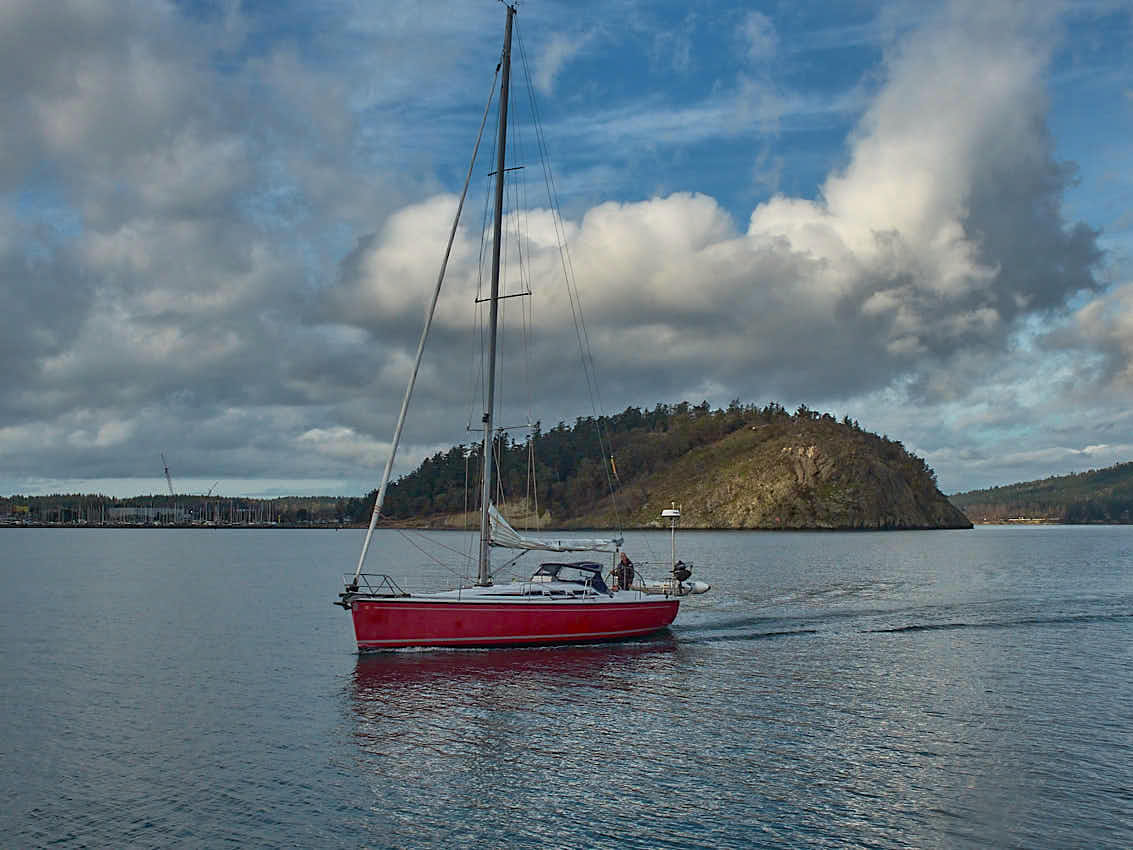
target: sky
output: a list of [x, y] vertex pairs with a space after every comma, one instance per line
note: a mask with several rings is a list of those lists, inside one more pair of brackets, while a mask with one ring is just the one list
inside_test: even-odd
[[[543, 424], [677, 401], [801, 405], [854, 419], [925, 457], [946, 493], [1101, 468], [1133, 457], [1133, 1], [767, 2], [525, 1], [517, 13], [509, 190], [528, 276], [507, 258], [506, 292], [534, 294], [504, 301], [504, 330], [500, 422]], [[376, 488], [503, 41], [504, 7], [493, 0], [166, 2], [159, 0], [5, 0], [0, 18], [0, 495], [90, 491], [122, 496], [164, 491], [163, 452], [179, 493], [357, 495]], [[436, 450], [478, 439], [480, 367], [476, 300], [483, 291], [481, 228], [494, 139], [490, 117], [395, 470], [404, 474]], [[572, 271], [596, 380], [593, 392], [584, 380], [563, 266]], [[539, 166], [532, 102], [536, 104], [561, 214], [557, 227]], [[562, 231], [569, 263], [553, 243]]]

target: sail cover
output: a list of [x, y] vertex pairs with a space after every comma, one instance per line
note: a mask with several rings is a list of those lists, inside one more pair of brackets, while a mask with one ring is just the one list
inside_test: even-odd
[[594, 538], [552, 539], [531, 538], [522, 536], [506, 521], [494, 505], [489, 505], [489, 516], [491, 527], [491, 545], [506, 548], [557, 552], [580, 551], [593, 551], [614, 552], [619, 549], [623, 541], [621, 537], [608, 539]]

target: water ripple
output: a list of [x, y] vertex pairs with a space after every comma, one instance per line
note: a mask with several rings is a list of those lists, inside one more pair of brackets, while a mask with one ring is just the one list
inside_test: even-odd
[[[311, 533], [7, 532], [0, 568], [0, 834], [4, 847], [496, 847], [532, 848], [949, 847], [1133, 847], [1133, 755], [1128, 706], [1133, 704], [1133, 529], [1046, 529], [1037, 534], [993, 529], [968, 533], [887, 535], [690, 535], [686, 545], [714, 592], [687, 600], [673, 629], [647, 641], [550, 649], [353, 652], [347, 619], [329, 604], [339, 565], [356, 557], [356, 535]], [[49, 573], [70, 590], [44, 607], [42, 577]], [[391, 534], [379, 544], [399, 565], [416, 563]]]

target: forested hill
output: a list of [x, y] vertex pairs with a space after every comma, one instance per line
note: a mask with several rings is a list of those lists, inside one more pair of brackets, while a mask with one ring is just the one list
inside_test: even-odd
[[1013, 520], [1025, 520], [1070, 523], [1133, 523], [1133, 462], [1127, 462], [1103, 469], [956, 494], [949, 498], [974, 522], [1001, 522]]
[[[938, 491], [933, 470], [896, 441], [865, 431], [857, 423], [800, 407], [793, 415], [774, 402], [762, 408], [735, 402], [725, 410], [711, 410], [708, 404], [659, 405], [650, 411], [631, 407], [611, 417], [580, 418], [572, 425], [561, 423], [546, 432], [538, 427], [524, 444], [502, 439], [499, 476], [505, 513], [528, 526], [551, 527], [635, 528], [659, 525], [659, 512], [675, 500], [683, 509], [682, 528], [865, 529], [967, 528], [972, 524]], [[454, 526], [467, 521], [464, 511], [476, 509], [480, 447], [462, 445], [437, 454], [389, 488], [383, 513], [390, 519]]]

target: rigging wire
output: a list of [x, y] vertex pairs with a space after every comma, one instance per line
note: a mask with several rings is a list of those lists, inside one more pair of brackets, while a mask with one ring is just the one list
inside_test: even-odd
[[[429, 551], [417, 542], [414, 536], [404, 529], [397, 529], [403, 539], [434, 563], [462, 580], [468, 577], [436, 557]], [[472, 557], [452, 547], [446, 546], [434, 540], [430, 540], [430, 545], [445, 549], [471, 562]]]
[[458, 228], [460, 216], [471, 180], [480, 143], [492, 100], [495, 83], [493, 78], [492, 88], [480, 126], [472, 157], [459, 200], [441, 266], [419, 340], [412, 373], [403, 398], [389, 453], [354, 574], [355, 585], [362, 572], [372, 536], [380, 518], [384, 498], [391, 475], [397, 449], [424, 352], [425, 345], [435, 312]]
[[[534, 384], [531, 372], [531, 340], [534, 323], [534, 291], [531, 258], [529, 183], [525, 177], [518, 185], [521, 198], [518, 207], [519, 215], [518, 222], [522, 230], [516, 244], [520, 255], [519, 266], [523, 291], [529, 294], [520, 302], [521, 312], [523, 380], [527, 393], [527, 412], [526, 421], [530, 426], [535, 422], [533, 404]], [[526, 471], [527, 476], [524, 504], [526, 516], [524, 526], [525, 530], [531, 530], [531, 518], [533, 509], [535, 530], [539, 529], [539, 519], [537, 499], [532, 499], [537, 487], [534, 459], [534, 431], [529, 429], [527, 437], [527, 454], [531, 460]], [[526, 137], [520, 132], [519, 137], [520, 149], [526, 161]], [[522, 257], [526, 246], [527, 261]]]
[[565, 229], [539, 110], [531, 80], [530, 68], [524, 42], [517, 34], [520, 55], [528, 85], [528, 95], [537, 145], [540, 155], [552, 221], [559, 247], [559, 257], [567, 289], [587, 387], [594, 416], [595, 426], [602, 458], [602, 465], [614, 510], [615, 521], [621, 526], [621, 514], [614, 481], [607, 458], [612, 457], [609, 434], [603, 432], [601, 410], [602, 404], [597, 376], [597, 370], [582, 310], [581, 298], [568, 248]]
[[[520, 361], [522, 374], [518, 383], [522, 386], [526, 404], [526, 422], [529, 428], [533, 420], [533, 401], [534, 395], [531, 368], [531, 307], [534, 297], [534, 291], [531, 262], [530, 211], [527, 179], [520, 173], [516, 179], [509, 182], [506, 186], [511, 203], [507, 234], [509, 251], [507, 255], [510, 261], [514, 249], [516, 289], [513, 294], [521, 296], [519, 306], [519, 344], [521, 351]], [[528, 161], [527, 139], [521, 122], [513, 121], [510, 136], [514, 143], [508, 148], [513, 151], [517, 162]], [[529, 531], [531, 503], [525, 492], [523, 528]], [[527, 444], [531, 447], [531, 433], [528, 429]], [[531, 483], [529, 478], [526, 486], [529, 491]]]
[[[472, 431], [472, 423], [480, 420], [487, 393], [487, 345], [486, 336], [488, 332], [485, 311], [486, 268], [490, 257], [490, 222], [492, 214], [492, 187], [493, 175], [490, 170], [485, 176], [478, 251], [476, 287], [473, 312], [474, 316], [473, 338], [478, 340], [477, 352], [468, 359], [469, 369], [476, 371], [476, 378], [467, 382], [468, 392], [466, 409], [468, 413], [468, 431]], [[470, 475], [469, 468], [476, 451], [478, 441], [473, 441], [465, 456], [465, 529], [471, 531], [472, 513], [479, 509], [482, 472], [481, 465], [477, 464], [474, 472]], [[495, 124], [487, 154], [487, 162], [495, 163], [498, 142], [499, 116], [497, 111]], [[477, 548], [474, 540], [470, 539], [468, 545], [471, 559], [473, 549]], [[470, 498], [474, 491], [477, 498]]]

